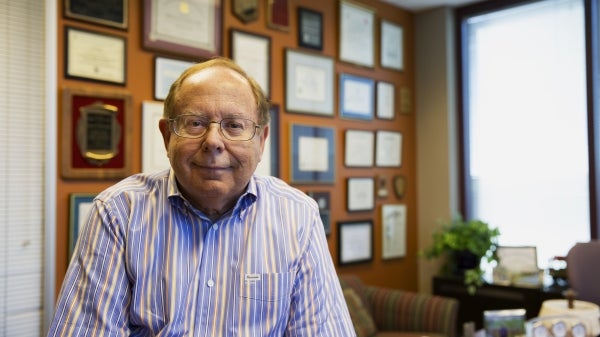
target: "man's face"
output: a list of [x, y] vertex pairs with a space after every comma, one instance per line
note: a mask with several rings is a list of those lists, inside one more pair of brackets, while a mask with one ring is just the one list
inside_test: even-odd
[[[265, 140], [268, 134], [268, 127], [258, 128], [253, 138], [247, 141], [232, 141], [225, 138], [220, 131], [218, 123], [211, 123], [204, 135], [195, 139], [183, 138], [176, 135], [164, 119], [160, 125], [169, 159], [178, 181], [180, 190], [194, 205], [203, 211], [207, 209], [219, 211], [224, 211], [233, 204], [245, 189], [262, 156]], [[209, 121], [220, 122], [223, 118], [238, 117], [248, 119], [258, 123], [257, 105], [250, 86], [244, 78], [230, 69], [222, 67], [214, 67], [203, 70], [189, 77], [183, 82], [174, 106], [174, 115], [192, 114], [206, 116]]]

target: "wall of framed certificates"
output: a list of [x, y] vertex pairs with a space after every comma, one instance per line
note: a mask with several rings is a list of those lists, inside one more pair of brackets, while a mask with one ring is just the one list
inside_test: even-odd
[[[85, 161], [73, 172], [73, 162], [61, 159], [77, 155], [77, 141], [71, 141], [59, 150], [59, 169], [57, 175], [57, 278], [62, 278], [66, 269], [70, 236], [70, 194], [96, 194], [124, 176], [168, 165], [162, 158], [162, 142], [148, 139], [155, 136], [162, 103], [174, 78], [189, 65], [218, 55], [232, 58], [246, 69], [261, 85], [273, 103], [270, 144], [259, 172], [279, 177], [315, 198], [319, 205], [332, 256], [339, 271], [357, 273], [365, 282], [389, 287], [417, 290], [417, 265], [415, 121], [412, 102], [414, 95], [413, 14], [383, 2], [371, 0], [206, 0], [204, 6], [185, 6], [191, 3], [160, 0], [130, 0], [110, 1], [110, 5], [100, 6], [94, 0], [60, 0], [58, 15], [58, 86], [67, 93], [86, 92], [94, 101], [127, 98], [127, 104], [112, 118], [125, 121], [118, 129], [105, 130], [107, 139], [123, 139], [123, 146], [114, 152], [127, 159], [126, 165], [111, 159], [92, 165]], [[72, 124], [79, 118], [73, 111], [73, 99], [61, 92], [59, 96], [60, 129], [64, 118]], [[59, 137], [73, 130], [58, 130]], [[354, 235], [363, 231], [370, 235]], [[399, 279], [391, 275], [407, 275]]]

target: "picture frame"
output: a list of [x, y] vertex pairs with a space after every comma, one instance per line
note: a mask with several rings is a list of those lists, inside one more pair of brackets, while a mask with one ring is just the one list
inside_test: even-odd
[[69, 232], [68, 255], [70, 257], [72, 256], [80, 230], [84, 225], [93, 203], [94, 198], [98, 194], [88, 193], [71, 193], [69, 196]]
[[142, 172], [149, 173], [163, 170], [170, 168], [170, 163], [167, 154], [162, 135], [158, 127], [160, 119], [163, 119], [163, 111], [164, 103], [156, 101], [142, 101]]
[[293, 112], [311, 114], [323, 116], [334, 116], [334, 60], [330, 57], [287, 48], [285, 51], [286, 70], [285, 105], [287, 112]]
[[395, 87], [393, 83], [382, 81], [377, 81], [376, 94], [377, 95], [376, 104], [377, 118], [382, 119], [389, 120], [393, 120], [395, 117]]
[[402, 133], [396, 131], [376, 130], [376, 155], [375, 162], [377, 167], [400, 167], [402, 163]]
[[370, 120], [374, 119], [375, 101], [375, 81], [369, 78], [343, 73], [339, 77], [340, 82], [339, 87], [339, 100], [340, 116], [347, 119]]
[[320, 127], [297, 124], [290, 124], [290, 134], [291, 138], [290, 144], [291, 160], [291, 179], [293, 183], [335, 183], [335, 130], [331, 127]]
[[270, 112], [269, 135], [266, 141], [261, 161], [259, 163], [255, 172], [258, 174], [277, 177], [280, 177], [279, 155], [280, 143], [280, 116], [279, 118], [280, 111], [279, 104], [272, 104], [270, 108]]
[[380, 20], [380, 61], [381, 67], [395, 70], [402, 71], [404, 67], [403, 49], [403, 27], [400, 25], [387, 20]]
[[298, 31], [298, 45], [301, 47], [322, 51], [323, 49], [323, 16], [322, 12], [304, 7], [298, 7], [297, 11]]
[[319, 212], [324, 228], [325, 234], [330, 236], [331, 232], [331, 204], [330, 193], [326, 191], [310, 191], [306, 193], [316, 201], [319, 207]]
[[154, 61], [154, 99], [162, 101], [166, 99], [172, 84], [187, 68], [195, 64], [197, 62], [188, 61], [177, 59], [155, 56]]
[[338, 222], [338, 264], [342, 266], [355, 264], [369, 262], [373, 259], [373, 222], [370, 220], [362, 220], [358, 221], [350, 221]]
[[365, 130], [349, 129], [345, 131], [344, 164], [347, 167], [372, 167], [374, 163], [375, 136], [373, 131]]
[[209, 0], [203, 1], [204, 5], [192, 5], [188, 2], [175, 2], [167, 0], [143, 0], [143, 33], [142, 44], [145, 49], [170, 54], [176, 54], [195, 59], [207, 59], [221, 54], [221, 46], [222, 34], [221, 30], [222, 12], [221, 0]]
[[94, 0], [64, 0], [64, 16], [67, 18], [74, 19], [121, 29], [128, 29], [128, 10], [129, 0], [123, 0], [100, 1]]
[[133, 173], [132, 146], [132, 96], [129, 92], [78, 88], [64, 88], [62, 95], [62, 141], [61, 176], [66, 179], [114, 179], [123, 178]]
[[496, 251], [498, 258], [498, 264], [493, 270], [493, 282], [496, 284], [513, 284], [519, 286], [538, 286], [542, 283], [539, 277], [539, 270], [537, 256], [537, 246], [497, 246]]
[[66, 78], [126, 86], [126, 38], [119, 36], [111, 35], [73, 27], [65, 26], [65, 56], [64, 60], [65, 64], [64, 69]]
[[339, 33], [339, 60], [368, 68], [373, 68], [375, 64], [374, 57], [374, 40], [375, 32], [374, 28], [375, 22], [375, 10], [360, 3], [347, 0], [341, 0], [339, 7], [340, 14], [339, 15], [340, 20]]
[[347, 211], [351, 212], [370, 211], [374, 209], [375, 205], [375, 179], [372, 177], [351, 177], [347, 179]]
[[271, 44], [271, 38], [267, 36], [248, 32], [237, 29], [230, 29], [230, 39], [231, 49], [230, 47], [231, 58], [247, 72], [251, 77], [255, 79], [263, 90], [266, 96], [270, 98], [270, 90]]
[[267, 27], [269, 28], [286, 32], [289, 31], [290, 19], [290, 14], [291, 6], [289, 0], [266, 0], [267, 16]]
[[407, 220], [406, 215], [407, 209], [405, 204], [385, 204], [381, 206], [382, 236], [382, 259], [391, 259], [405, 257], [406, 255], [406, 234]]

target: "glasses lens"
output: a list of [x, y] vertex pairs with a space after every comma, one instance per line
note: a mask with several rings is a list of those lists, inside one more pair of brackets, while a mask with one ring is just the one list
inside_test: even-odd
[[207, 127], [209, 123], [207, 119], [202, 116], [190, 115], [180, 115], [175, 118], [174, 121], [173, 127], [176, 134], [182, 137], [186, 137], [191, 138], [201, 137], [206, 131]]
[[221, 129], [225, 137], [231, 140], [249, 140], [254, 136], [256, 125], [253, 121], [247, 119], [239, 118], [224, 118], [220, 123]]

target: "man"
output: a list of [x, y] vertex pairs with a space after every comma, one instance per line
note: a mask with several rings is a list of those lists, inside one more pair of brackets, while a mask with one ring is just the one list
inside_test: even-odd
[[168, 171], [129, 177], [98, 195], [85, 225], [82, 230], [59, 297], [49, 336], [353, 336], [354, 332], [330, 255], [316, 203], [304, 194], [276, 178], [255, 176], [254, 171], [261, 158], [268, 131], [269, 105], [258, 84], [233, 62], [224, 58], [217, 58], [191, 67], [173, 84], [165, 101], [164, 117], [159, 124], [171, 165]]

